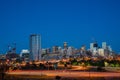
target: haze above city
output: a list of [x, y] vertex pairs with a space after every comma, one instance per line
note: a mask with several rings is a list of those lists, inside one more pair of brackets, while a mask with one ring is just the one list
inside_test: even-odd
[[112, 47], [114, 51], [119, 52], [120, 52], [120, 37], [119, 39], [120, 31], [120, 4], [119, 6], [120, 2], [119, 0], [76, 0], [42, 0], [1, 0], [0, 3], [0, 53], [5, 53], [8, 48], [8, 45], [13, 45], [11, 44], [16, 43], [17, 48], [17, 52], [19, 52], [23, 49], [29, 49], [29, 38], [30, 34], [40, 34], [42, 39], [42, 48], [45, 48], [55, 46], [53, 45], [63, 46], [63, 42], [68, 42], [68, 46], [73, 46], [77, 48], [80, 48], [83, 44], [87, 46], [88, 49], [90, 44], [90, 43], [94, 41], [98, 42], [99, 46], [101, 46], [101, 42], [107, 42]]

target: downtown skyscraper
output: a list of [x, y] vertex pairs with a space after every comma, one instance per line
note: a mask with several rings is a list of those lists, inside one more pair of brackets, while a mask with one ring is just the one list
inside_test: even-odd
[[33, 61], [33, 60], [36, 61], [41, 60], [41, 39], [40, 35], [36, 34], [32, 34], [31, 36], [30, 34], [30, 60]]

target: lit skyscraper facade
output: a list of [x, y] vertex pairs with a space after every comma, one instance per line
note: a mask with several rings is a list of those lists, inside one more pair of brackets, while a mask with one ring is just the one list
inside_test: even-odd
[[93, 42], [95, 43], [90, 43], [90, 51], [91, 51], [93, 56], [96, 56], [97, 54], [98, 46], [97, 42]]
[[63, 44], [64, 49], [67, 49], [68, 47], [67, 42], [64, 42], [64, 46]]
[[107, 49], [107, 43], [106, 42], [102, 42], [102, 47], [103, 49]]
[[31, 34], [33, 35], [30, 35], [30, 60], [32, 60], [37, 61], [41, 59], [41, 40], [40, 35], [35, 34]]

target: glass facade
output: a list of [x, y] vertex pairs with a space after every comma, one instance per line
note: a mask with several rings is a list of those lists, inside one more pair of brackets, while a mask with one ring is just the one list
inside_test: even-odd
[[33, 35], [30, 35], [30, 60], [32, 60], [36, 61], [40, 60], [41, 56], [40, 57], [41, 53], [40, 55], [41, 49], [41, 40], [40, 35], [35, 34], [31, 34]]

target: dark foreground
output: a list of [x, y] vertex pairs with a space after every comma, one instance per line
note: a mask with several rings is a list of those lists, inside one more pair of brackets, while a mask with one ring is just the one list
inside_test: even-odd
[[[79, 77], [75, 78], [71, 77], [63, 77], [57, 76], [51, 77], [43, 75], [44, 76], [35, 76], [21, 75], [6, 75], [4, 78], [4, 80], [120, 80], [120, 77]], [[1, 77], [0, 80], [2, 80]]]

